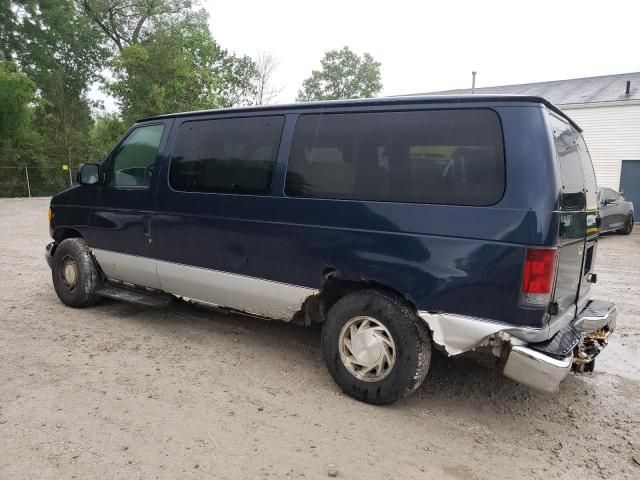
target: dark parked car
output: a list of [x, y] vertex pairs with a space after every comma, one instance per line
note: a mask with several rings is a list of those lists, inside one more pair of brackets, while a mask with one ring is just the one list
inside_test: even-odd
[[49, 228], [54, 241], [45, 249], [56, 291], [63, 304], [85, 308], [105, 296], [158, 307], [175, 296], [260, 316], [302, 324], [323, 323], [322, 351], [330, 373], [343, 391], [359, 400], [379, 404], [392, 402], [417, 389], [427, 375], [433, 347], [451, 356], [481, 347], [496, 356], [506, 377], [541, 390], [554, 391], [571, 369], [590, 370], [614, 328], [617, 310], [615, 304], [591, 298], [598, 235], [595, 174], [579, 127], [546, 100], [536, 97], [476, 96], [390, 98], [216, 110], [165, 115], [139, 120], [101, 164], [84, 164], [79, 173], [79, 185], [52, 197]]
[[621, 193], [609, 188], [602, 188], [598, 190], [598, 198], [600, 211], [601, 225], [601, 233], [614, 231], [626, 235], [632, 233], [634, 224], [634, 207], [632, 202], [626, 200]]

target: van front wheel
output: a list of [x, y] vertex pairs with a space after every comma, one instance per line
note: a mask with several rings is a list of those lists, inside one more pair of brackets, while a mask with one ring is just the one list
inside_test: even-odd
[[62, 241], [55, 251], [52, 266], [52, 277], [55, 290], [60, 300], [67, 306], [78, 308], [94, 305], [100, 298], [95, 292], [101, 283], [100, 275], [86, 242], [80, 238], [70, 238]]
[[431, 345], [429, 332], [425, 324], [405, 302], [391, 294], [374, 290], [362, 290], [347, 295], [334, 304], [329, 311], [322, 333], [322, 350], [328, 368], [335, 381], [345, 393], [360, 401], [375, 404], [386, 404], [391, 403], [415, 391], [425, 379], [431, 359]]

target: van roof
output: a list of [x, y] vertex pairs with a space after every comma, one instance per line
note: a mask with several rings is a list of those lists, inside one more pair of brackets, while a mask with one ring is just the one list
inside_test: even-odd
[[136, 122], [143, 122], [158, 119], [200, 115], [245, 112], [318, 109], [324, 107], [376, 106], [421, 104], [426, 103], [437, 103], [520, 102], [542, 104], [555, 113], [565, 119], [575, 128], [581, 132], [582, 130], [575, 122], [557, 107], [543, 97], [523, 95], [477, 94], [466, 94], [464, 95], [435, 95], [413, 96], [400, 96], [342, 100], [306, 102], [257, 106], [236, 107], [172, 113], [142, 118]]

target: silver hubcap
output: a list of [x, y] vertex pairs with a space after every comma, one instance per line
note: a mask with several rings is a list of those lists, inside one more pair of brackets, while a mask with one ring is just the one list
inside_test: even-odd
[[395, 343], [388, 329], [376, 319], [368, 316], [358, 316], [349, 320], [343, 327], [340, 333], [339, 340], [340, 357], [345, 367], [358, 379], [369, 382], [375, 382], [383, 379], [392, 371], [396, 357]]
[[63, 277], [66, 284], [71, 287], [75, 286], [77, 279], [77, 268], [75, 262], [72, 260], [68, 260], [64, 263], [63, 270]]

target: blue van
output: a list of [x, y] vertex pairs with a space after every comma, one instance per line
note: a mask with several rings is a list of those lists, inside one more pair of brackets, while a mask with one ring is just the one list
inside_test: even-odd
[[323, 322], [322, 349], [329, 371], [342, 390], [358, 400], [376, 404], [391, 403], [417, 389], [426, 376], [434, 348], [449, 356], [480, 348], [499, 358], [504, 375], [525, 385], [551, 393], [571, 370], [589, 371], [616, 325], [616, 305], [591, 298], [599, 223], [595, 174], [580, 128], [552, 104], [539, 97], [471, 95], [371, 99], [227, 109], [162, 115], [138, 120], [102, 163], [82, 165], [76, 186], [52, 197], [49, 230], [54, 241], [45, 248], [59, 300], [70, 307], [87, 307], [105, 296], [157, 307], [176, 297], [257, 316], [308, 325]]

